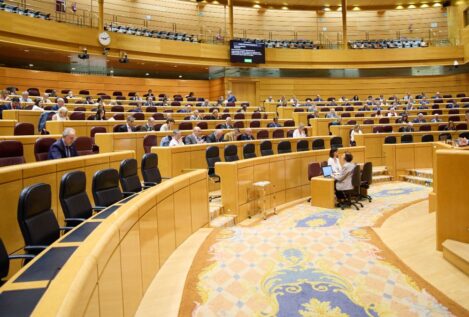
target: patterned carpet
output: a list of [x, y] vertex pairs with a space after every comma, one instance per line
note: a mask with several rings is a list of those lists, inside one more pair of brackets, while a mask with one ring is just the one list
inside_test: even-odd
[[266, 220], [247, 226], [242, 225], [217, 231], [199, 252], [189, 274], [179, 316], [303, 316], [325, 316], [330, 317], [361, 316], [453, 316], [448, 308], [425, 288], [418, 284], [414, 278], [384, 256], [379, 243], [375, 243], [370, 227], [386, 215], [410, 203], [427, 198], [430, 188], [408, 183], [389, 183], [376, 186], [370, 192], [374, 200], [359, 211], [334, 209], [330, 210], [312, 207], [306, 203], [300, 204]]

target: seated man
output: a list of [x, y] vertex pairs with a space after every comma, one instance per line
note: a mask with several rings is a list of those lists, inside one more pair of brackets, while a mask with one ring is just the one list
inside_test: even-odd
[[353, 189], [352, 181], [353, 175], [353, 171], [355, 167], [355, 163], [352, 163], [353, 159], [353, 154], [346, 152], [343, 157], [345, 162], [341, 169], [339, 174], [333, 176], [336, 181], [336, 195], [339, 200], [345, 198], [344, 191], [348, 191]]
[[266, 126], [269, 128], [276, 128], [281, 127], [281, 125], [278, 121], [278, 117], [274, 117], [272, 122], [271, 122]]
[[128, 116], [126, 120], [126, 125], [122, 125], [119, 129], [119, 132], [134, 132], [136, 131], [135, 122], [135, 118], [132, 116]]
[[211, 143], [222, 142], [223, 138], [223, 131], [219, 129], [216, 129], [215, 131], [208, 136], [207, 135], [206, 141], [207, 143]]
[[141, 131], [154, 131], [155, 123], [155, 119], [153, 117], [149, 117], [146, 124], [142, 126]]
[[413, 120], [413, 123], [425, 123], [426, 121], [423, 114], [421, 113], [419, 113], [416, 119]]
[[440, 117], [439, 119], [439, 115], [438, 113], [433, 116], [435, 117], [431, 119], [431, 122], [437, 123], [435, 122], [440, 122], [442, 121]]
[[233, 91], [228, 90], [230, 91], [227, 91], [227, 96], [226, 103], [233, 103], [237, 101], [237, 99], [232, 92]]
[[193, 128], [193, 132], [192, 134], [185, 137], [184, 141], [186, 145], [199, 144], [205, 143], [204, 139], [201, 136], [201, 128], [199, 127], [195, 127]]
[[255, 140], [254, 136], [253, 135], [252, 129], [250, 128], [246, 128], [244, 134], [241, 134], [240, 138], [239, 139], [244, 141], [247, 140]]
[[326, 118], [335, 118], [335, 119], [339, 118], [339, 116], [336, 112], [334, 108], [331, 108], [329, 112], [326, 114]]
[[232, 123], [232, 121], [231, 117], [227, 117], [224, 124], [222, 124], [220, 128], [223, 129], [233, 129], [234, 127]]
[[21, 98], [20, 96], [20, 102], [23, 103], [29, 103], [33, 102], [31, 98], [29, 98], [29, 94], [28, 91], [25, 91], [22, 94]]
[[175, 120], [171, 118], [169, 118], [165, 121], [167, 122], [161, 126], [159, 131], [163, 131], [161, 132], [167, 131], [171, 131], [171, 130], [173, 126], [174, 124], [175, 126]]
[[52, 144], [49, 150], [48, 155], [48, 159], [56, 159], [72, 157], [78, 156], [78, 154], [74, 144], [76, 134], [74, 128], [66, 128], [63, 132], [61, 138]]
[[200, 120], [202, 119], [200, 115], [198, 110], [196, 109], [195, 109], [189, 119], [192, 120]]
[[235, 128], [233, 131], [229, 132], [224, 135], [223, 140], [228, 142], [233, 141], [237, 141], [239, 136], [241, 135], [240, 129], [239, 128]]

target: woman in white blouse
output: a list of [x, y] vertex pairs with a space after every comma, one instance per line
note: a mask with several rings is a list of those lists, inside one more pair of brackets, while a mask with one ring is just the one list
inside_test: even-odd
[[337, 148], [332, 148], [330, 151], [328, 162], [326, 163], [332, 167], [333, 174], [338, 174], [341, 172], [342, 168], [339, 157], [338, 150]]
[[66, 107], [62, 107], [58, 109], [57, 113], [53, 115], [52, 120], [59, 121], [64, 121], [69, 120], [68, 115], [68, 110]]
[[355, 135], [360, 134], [362, 134], [362, 129], [361, 131], [359, 124], [355, 125], [350, 134], [350, 145], [352, 146], [356, 146], [355, 137]]
[[294, 130], [293, 134], [293, 138], [302, 138], [306, 137], [306, 134], [304, 125], [301, 123], [300, 123], [297, 129]]

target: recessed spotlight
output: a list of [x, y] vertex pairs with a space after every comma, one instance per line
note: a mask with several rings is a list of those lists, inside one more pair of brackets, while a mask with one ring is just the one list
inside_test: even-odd
[[420, 8], [427, 8], [430, 6], [428, 4], [424, 3], [420, 5]]
[[401, 10], [405, 8], [401, 5], [399, 5], [395, 8], [398, 10]]
[[355, 7], [354, 6], [352, 10], [355, 11], [360, 11], [361, 10], [360, 7], [356, 6]]
[[438, 3], [434, 3], [433, 6], [434, 7], [440, 7], [443, 5], [441, 3], [437, 2]]
[[113, 74], [115, 72], [112, 70], [110, 70], [110, 73]]
[[150, 74], [149, 73], [145, 73], [145, 76], [149, 76]]
[[410, 4], [410, 6], [409, 4], [407, 8], [410, 9], [414, 9], [417, 7], [413, 4]]
[[70, 69], [73, 71], [75, 71], [77, 69], [73, 67], [73, 68]]
[[281, 9], [284, 10], [289, 10], [288, 6], [282, 6]]
[[180, 75], [177, 77], [181, 78], [184, 76]]
[[34, 67], [34, 64], [29, 64], [29, 67]]
[[24, 52], [28, 53], [29, 51], [29, 49], [24, 49]]
[[328, 7], [324, 7], [324, 9], [323, 10], [328, 12], [328, 11], [332, 10]]
[[173, 65], [174, 68], [177, 68], [177, 65]]
[[254, 4], [253, 7], [254, 8], [259, 9], [262, 7], [258, 4]]

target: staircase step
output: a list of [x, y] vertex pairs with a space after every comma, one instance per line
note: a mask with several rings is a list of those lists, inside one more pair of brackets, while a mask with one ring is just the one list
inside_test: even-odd
[[231, 227], [236, 225], [236, 217], [235, 215], [231, 215], [225, 214], [226, 215], [221, 215], [210, 221], [210, 227], [212, 228]]
[[388, 171], [386, 166], [373, 166], [372, 176], [384, 175], [388, 174]]
[[414, 176], [431, 179], [433, 179], [433, 171], [430, 167], [430, 169], [413, 169], [407, 170], [408, 174]]
[[444, 258], [462, 271], [467, 275], [469, 275], [469, 243], [463, 243], [458, 241], [452, 240], [445, 240], [442, 245], [443, 247], [443, 254]]
[[372, 179], [373, 181], [373, 183], [379, 183], [392, 181], [392, 177], [388, 175], [374, 175]]
[[422, 177], [409, 175], [401, 175], [398, 177], [403, 180], [410, 183], [418, 184], [426, 186], [432, 186], [433, 182], [433, 179], [431, 178]]

